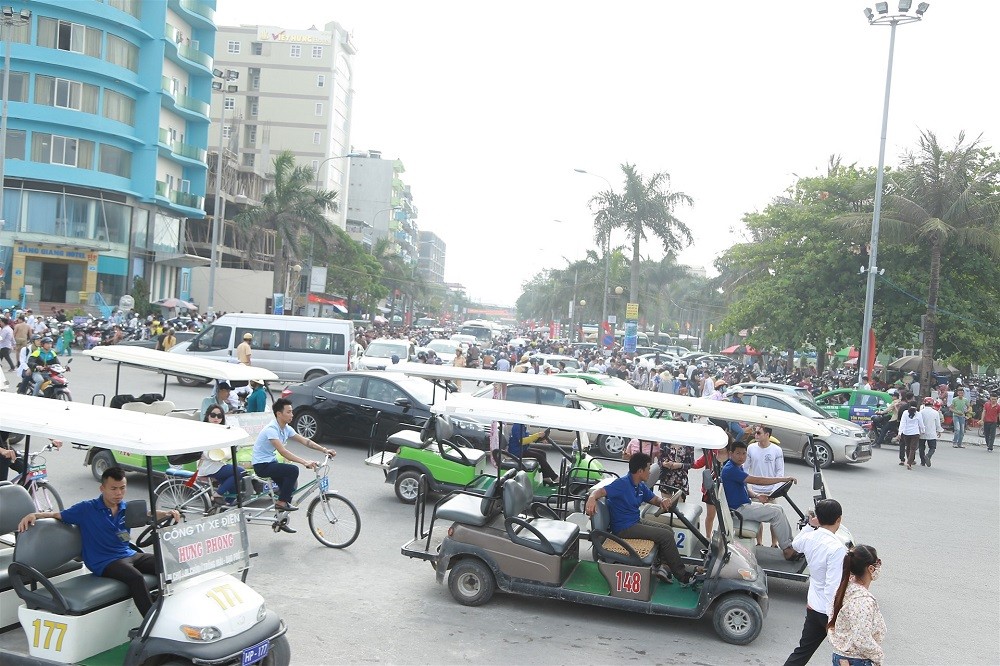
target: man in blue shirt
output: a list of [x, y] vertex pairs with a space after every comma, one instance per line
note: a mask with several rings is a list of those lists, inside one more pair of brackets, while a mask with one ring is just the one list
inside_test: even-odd
[[[281, 511], [293, 511], [298, 509], [290, 503], [297, 484], [298, 470], [294, 465], [278, 462], [276, 456], [280, 453], [284, 459], [301, 464], [309, 469], [315, 469], [319, 463], [301, 458], [288, 451], [285, 444], [289, 440], [297, 441], [307, 447], [324, 453], [332, 457], [337, 454], [334, 450], [324, 448], [313, 441], [298, 434], [290, 426], [293, 416], [293, 408], [289, 400], [282, 398], [273, 402], [272, 409], [275, 419], [262, 429], [253, 447], [251, 460], [254, 471], [258, 476], [270, 478], [279, 486], [279, 498], [274, 507]], [[286, 525], [282, 529], [287, 532], [295, 532]]]
[[669, 582], [671, 572], [684, 584], [689, 583], [693, 573], [686, 570], [677, 548], [673, 530], [665, 525], [641, 523], [639, 507], [643, 502], [666, 508], [672, 505], [679, 497], [679, 492], [666, 501], [655, 495], [646, 485], [650, 475], [651, 457], [644, 453], [635, 453], [629, 460], [629, 474], [619, 478], [605, 486], [594, 490], [588, 497], [585, 510], [588, 515], [593, 516], [598, 498], [606, 497], [611, 520], [611, 532], [624, 539], [644, 539], [654, 541], [658, 546], [658, 562], [654, 563], [653, 574]]
[[[20, 533], [36, 523], [36, 519], [53, 518], [78, 527], [81, 535], [83, 560], [88, 569], [95, 575], [120, 580], [128, 586], [137, 608], [142, 615], [146, 614], [153, 605], [142, 574], [156, 575], [155, 555], [135, 551], [129, 546], [130, 534], [129, 529], [125, 524], [125, 504], [126, 481], [124, 471], [118, 467], [110, 467], [102, 475], [99, 497], [81, 502], [61, 511], [32, 513], [24, 517], [17, 528]], [[157, 520], [172, 516], [175, 522], [180, 522], [180, 515], [177, 510], [157, 512]]]
[[743, 468], [747, 458], [747, 443], [738, 441], [731, 445], [730, 460], [723, 466], [720, 476], [729, 507], [733, 510], [738, 510], [744, 519], [770, 523], [786, 560], [796, 559], [798, 553], [792, 547], [792, 531], [785, 512], [776, 504], [752, 503], [746, 484], [767, 485], [779, 484], [789, 481], [797, 483], [795, 477], [761, 477], [749, 475]]
[[529, 445], [539, 440], [548, 440], [550, 429], [530, 435], [526, 427], [522, 424], [512, 424], [510, 431], [507, 450], [509, 454], [522, 459], [527, 458], [536, 460], [543, 473], [543, 482], [548, 485], [558, 485], [559, 479], [558, 475], [548, 462], [545, 453], [534, 448], [528, 449]]

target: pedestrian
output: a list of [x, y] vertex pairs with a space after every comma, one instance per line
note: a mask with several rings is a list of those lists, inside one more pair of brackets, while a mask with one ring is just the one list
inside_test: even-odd
[[927, 396], [919, 413], [923, 423], [923, 431], [919, 445], [919, 454], [921, 466], [931, 467], [931, 458], [936, 450], [937, 440], [943, 433], [940, 412], [935, 407], [935, 402], [933, 398]]
[[792, 549], [804, 554], [810, 571], [806, 615], [799, 644], [785, 661], [785, 666], [795, 666], [807, 664], [827, 635], [827, 627], [833, 611], [838, 587], [842, 580], [845, 557], [848, 552], [846, 547], [836, 535], [842, 521], [842, 508], [839, 502], [833, 499], [823, 499], [816, 503], [814, 514], [810, 516], [808, 524], [792, 540]]
[[251, 344], [253, 339], [253, 334], [249, 332], [243, 333], [243, 341], [236, 347], [237, 358], [239, 363], [247, 366], [251, 365], [252, 355], [252, 348]]
[[903, 456], [905, 451], [907, 469], [911, 470], [914, 463], [918, 442], [923, 433], [923, 420], [917, 413], [917, 403], [911, 400], [908, 404], [907, 409], [900, 418], [899, 436], [900, 444], [900, 465], [904, 465]]
[[0, 362], [5, 360], [8, 364], [10, 372], [13, 372], [16, 366], [13, 360], [12, 355], [15, 345], [15, 339], [12, 327], [9, 320], [5, 316], [0, 322]]
[[13, 327], [13, 333], [15, 341], [15, 347], [14, 356], [20, 359], [21, 350], [28, 346], [28, 342], [29, 338], [32, 334], [30, 325], [27, 323], [25, 313], [18, 314], [17, 320]]
[[844, 556], [841, 582], [836, 594], [827, 630], [829, 639], [834, 649], [832, 660], [833, 666], [881, 666], [885, 657], [881, 645], [887, 631], [885, 622], [877, 603], [870, 591], [871, 583], [879, 577], [881, 562], [874, 547], [859, 544]]
[[988, 452], [992, 452], [996, 435], [998, 424], [1000, 420], [1000, 406], [997, 395], [992, 395], [984, 406], [982, 414], [983, 432]]
[[954, 427], [953, 448], [964, 448], [963, 442], [968, 418], [971, 414], [971, 403], [965, 396], [963, 386], [957, 386], [951, 405], [952, 415]]

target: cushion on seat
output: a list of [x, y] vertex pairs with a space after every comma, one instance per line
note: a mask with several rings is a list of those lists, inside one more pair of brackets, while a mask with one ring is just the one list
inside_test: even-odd
[[448, 460], [473, 466], [477, 465], [482, 458], [487, 455], [485, 451], [470, 448], [456, 447], [449, 444], [442, 444], [442, 457]]
[[734, 530], [739, 538], [755, 538], [761, 527], [761, 522], [748, 519], [741, 520], [739, 512], [733, 509], [732, 516]]
[[438, 509], [436, 514], [437, 518], [474, 526], [484, 526], [495, 514], [491, 515], [483, 511], [484, 505], [492, 501], [473, 495], [459, 494], [445, 501]]
[[[529, 521], [529, 524], [540, 532], [559, 554], [566, 552], [579, 535], [580, 529], [578, 525], [568, 521], [538, 518]], [[527, 529], [521, 529], [518, 533], [519, 537], [540, 547], [541, 542], [536, 535]]]
[[665, 512], [657, 517], [655, 515], [659, 508], [648, 504], [643, 507], [642, 512], [642, 518], [648, 520], [653, 520], [667, 524], [673, 527], [686, 527], [684, 523], [679, 519], [678, 514], [683, 515], [693, 526], [698, 527], [703, 510], [702, 503], [680, 502], [674, 506], [673, 511]]
[[[132, 598], [126, 583], [117, 580], [90, 575], [72, 577], [55, 585], [66, 601], [68, 613], [72, 615], [82, 615], [102, 607]], [[158, 579], [154, 576], [143, 574], [147, 589], [154, 589], [158, 584]], [[45, 599], [51, 599], [51, 595], [44, 589], [40, 587], [35, 592]]]
[[431, 444], [434, 440], [422, 440], [419, 432], [412, 430], [401, 430], [389, 436], [387, 440], [388, 444], [398, 447], [403, 446], [420, 449], [425, 448]]
[[[592, 540], [592, 544], [597, 553], [598, 559], [611, 563], [635, 566], [651, 566], [654, 562], [657, 551], [655, 543], [644, 539], [621, 539], [632, 547], [636, 552], [638, 559], [630, 555], [626, 549], [614, 540], [595, 534]], [[600, 498], [596, 503], [595, 511], [591, 519], [592, 531], [610, 533], [610, 511], [607, 506], [605, 498]]]
[[[632, 547], [641, 558], [647, 558], [652, 552], [656, 542], [645, 539], [622, 539]], [[619, 543], [610, 539], [605, 539], [602, 546], [605, 550], [614, 553], [625, 556], [629, 554]]]
[[[8, 568], [13, 559], [13, 551], [10, 550], [0, 554], [0, 592], [5, 592], [12, 589]], [[43, 572], [49, 578], [54, 578], [67, 573], [83, 568], [82, 562], [72, 560], [50, 571]]]
[[539, 536], [532, 532], [531, 528], [540, 533], [558, 555], [562, 555], [576, 542], [580, 529], [578, 525], [568, 521], [538, 518], [534, 519], [526, 519], [519, 517], [530, 505], [533, 499], [533, 490], [530, 479], [525, 471], [520, 471], [503, 486], [503, 507], [508, 535], [513, 542], [544, 552], [549, 552]]
[[527, 459], [523, 459], [519, 462], [514, 460], [506, 459], [501, 462], [500, 469], [505, 470], [518, 469], [522, 469], [527, 472], [534, 472], [538, 467], [538, 460], [529, 458]]

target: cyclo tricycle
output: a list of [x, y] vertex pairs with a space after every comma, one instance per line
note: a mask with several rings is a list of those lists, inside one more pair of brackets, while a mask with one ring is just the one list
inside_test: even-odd
[[[657, 545], [650, 541], [620, 538], [610, 532], [607, 510], [600, 501], [593, 517], [532, 502], [532, 491], [525, 470], [511, 469], [486, 492], [454, 490], [429, 508], [422, 490], [415, 507], [414, 538], [402, 546], [402, 555], [432, 562], [439, 582], [448, 576], [449, 590], [457, 602], [471, 607], [487, 603], [497, 589], [524, 596], [548, 598], [636, 612], [693, 619], [711, 613], [716, 631], [727, 642], [744, 645], [753, 641], [761, 631], [769, 603], [766, 578], [753, 553], [731, 539], [732, 525], [727, 507], [708, 476], [709, 498], [724, 518], [710, 540], [692, 523], [687, 526], [703, 546], [698, 562], [703, 568], [690, 585], [663, 582], [652, 574]], [[469, 399], [445, 406], [446, 413], [457, 418], [477, 417], [505, 423], [519, 422], [534, 428], [565, 427], [568, 412], [581, 432], [627, 432], [640, 439], [671, 442], [711, 450], [723, 448], [728, 441], [724, 431], [714, 426], [649, 419], [610, 410], [597, 413], [554, 407]], [[429, 526], [426, 521], [428, 507], [431, 511]]]
[[[246, 581], [251, 553], [242, 506], [223, 515], [191, 519], [176, 525], [152, 521], [146, 508], [154, 502], [150, 484], [149, 501], [130, 501], [125, 516], [130, 527], [145, 527], [135, 545], [153, 550], [158, 574], [146, 577], [155, 602], [145, 617], [140, 616], [125, 583], [91, 575], [78, 561], [82, 543], [78, 528], [53, 519], [41, 519], [17, 537], [12, 553], [0, 553], [9, 563], [9, 590], [0, 590], [4, 606], [14, 606], [23, 636], [15, 635], [17, 625], [0, 637], [5, 663], [76, 664], [98, 658], [100, 663], [151, 666], [194, 663], [240, 666], [256, 663], [281, 666], [291, 663], [285, 624]], [[150, 476], [153, 457], [178, 455], [208, 448], [228, 448], [235, 458], [235, 446], [248, 438], [243, 429], [81, 404], [39, 400], [23, 396], [0, 394], [2, 428], [25, 435], [26, 456], [33, 438], [60, 439], [144, 456]], [[4, 531], [34, 509], [23, 488], [10, 484], [0, 486], [0, 517]]]

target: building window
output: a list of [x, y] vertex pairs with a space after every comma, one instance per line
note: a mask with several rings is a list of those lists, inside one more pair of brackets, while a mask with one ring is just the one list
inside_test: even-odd
[[318, 102], [315, 104], [315, 108], [314, 112], [316, 116], [322, 116], [323, 114], [323, 110], [324, 106], [322, 102]]
[[319, 132], [314, 132], [313, 135], [313, 144], [316, 145], [320, 145], [321, 137], [321, 133]]
[[262, 55], [262, 43], [258, 42], [251, 42], [251, 54], [257, 56]]
[[102, 172], [122, 177], [130, 177], [131, 173], [131, 154], [130, 152], [114, 146], [106, 144], [102, 144], [100, 148], [98, 169]]
[[320, 88], [324, 87], [325, 85], [325, 75], [321, 74], [318, 74], [316, 80], [316, 86]]
[[260, 86], [260, 68], [248, 68], [248, 77], [250, 85], [250, 90], [258, 90]]
[[24, 160], [26, 149], [26, 132], [23, 130], [12, 130], [8, 129], [6, 136], [5, 155], [6, 159], [13, 159]]
[[243, 155], [243, 166], [251, 168], [255, 166], [255, 154], [251, 153], [247, 153]]
[[323, 50], [324, 52], [323, 46], [312, 46], [312, 57], [318, 59], [323, 57]]
[[301, 58], [301, 45], [297, 44], [291, 44], [290, 47], [290, 57], [295, 58]]
[[224, 110], [235, 110], [235, 97], [229, 96], [224, 97]]
[[109, 89], [105, 89], [103, 114], [105, 118], [124, 123], [131, 126], [135, 125], [135, 100], [130, 97]]
[[180, 182], [180, 191], [184, 193], [190, 193], [190, 180], [182, 179]]
[[[28, 102], [28, 74], [24, 72], [11, 71], [9, 87], [9, 101], [20, 102]], [[2, 90], [4, 72], [0, 72], [0, 90]], [[4, 30], [9, 30], [5, 25]]]
[[224, 140], [230, 139], [232, 131], [232, 126], [228, 124], [223, 126], [223, 131], [222, 135]]
[[233, 40], [229, 40], [227, 43], [227, 53], [236, 55], [240, 54], [241, 48], [241, 42]]
[[94, 149], [94, 143], [63, 136], [36, 132], [32, 134], [32, 161], [84, 168], [92, 168]]
[[247, 145], [256, 145], [257, 126], [253, 125], [248, 125], [245, 136], [246, 141]]
[[139, 48], [135, 45], [114, 35], [109, 34], [107, 40], [107, 47], [106, 60], [111, 63], [125, 68], [138, 73]]
[[108, 5], [114, 8], [118, 9], [131, 15], [136, 18], [141, 18], [141, 0], [106, 0]]
[[53, 48], [83, 54], [94, 57], [101, 57], [101, 47], [102, 31], [81, 24], [44, 17], [40, 17], [38, 21], [38, 29], [37, 44], [42, 47]]
[[250, 97], [249, 100], [248, 111], [250, 116], [255, 117], [259, 114], [259, 97]]
[[311, 163], [311, 168], [314, 174], [318, 177], [319, 160], [312, 160]]
[[35, 103], [44, 105], [76, 110], [96, 114], [99, 88], [95, 86], [65, 79], [36, 75], [35, 96]]

